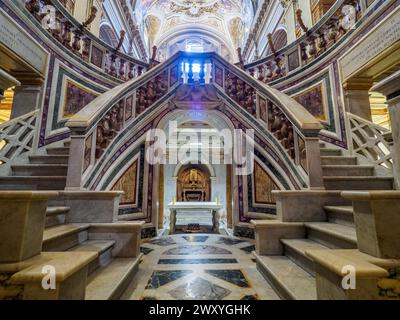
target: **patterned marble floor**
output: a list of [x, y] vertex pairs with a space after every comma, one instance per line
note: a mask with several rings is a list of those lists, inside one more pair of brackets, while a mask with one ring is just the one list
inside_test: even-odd
[[279, 298], [257, 270], [251, 253], [254, 249], [254, 244], [235, 238], [218, 235], [203, 234], [189, 235], [185, 234], [162, 237], [148, 242], [142, 245], [142, 251], [145, 255], [138, 272], [133, 281], [124, 294], [122, 299], [133, 300], [216, 300], [244, 300], [248, 299], [269, 300], [275, 300]]

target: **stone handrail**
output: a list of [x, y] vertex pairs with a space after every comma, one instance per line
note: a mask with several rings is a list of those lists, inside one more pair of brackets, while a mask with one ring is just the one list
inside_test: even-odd
[[341, 38], [355, 27], [362, 15], [362, 9], [361, 0], [338, 0], [319, 21], [316, 25], [305, 33], [299, 38], [285, 47], [277, 51], [272, 53], [268, 56], [248, 64], [244, 66], [245, 70], [252, 76], [263, 82], [268, 83], [284, 77], [290, 73], [303, 67], [311, 63], [332, 48]]
[[[120, 132], [140, 116], [144, 116], [155, 106], [159, 105], [174, 93], [179, 84], [186, 81], [190, 84], [194, 79], [192, 64], [196, 63], [205, 64], [211, 64], [211, 81], [223, 97], [252, 116], [263, 129], [272, 139], [276, 139], [288, 155], [288, 159], [304, 170], [310, 179], [310, 186], [316, 188], [323, 188], [322, 173], [320, 160], [318, 135], [323, 126], [303, 106], [288, 96], [259, 82], [237, 67], [230, 64], [214, 53], [194, 54], [179, 52], [165, 62], [158, 65], [140, 77], [117, 87], [98, 97], [70, 119], [65, 125], [71, 129], [71, 144], [67, 184], [67, 188], [81, 188], [82, 180], [86, 170], [100, 159], [109, 145]], [[205, 81], [204, 66], [200, 66], [199, 82]], [[182, 64], [189, 64], [188, 68], [189, 72], [185, 74]]]
[[350, 124], [352, 141], [352, 149], [354, 154], [361, 155], [375, 165], [378, 165], [386, 169], [391, 172], [393, 169], [393, 157], [391, 143], [392, 145], [392, 139], [390, 130], [373, 123], [365, 119], [350, 113], [347, 113]]
[[35, 133], [39, 110], [35, 110], [27, 114], [11, 120], [1, 125], [0, 126], [0, 167], [6, 164], [10, 164], [14, 159], [25, 153], [33, 152], [34, 139]]
[[29, 0], [25, 2], [25, 7], [38, 22], [42, 23], [46, 13], [42, 12], [46, 6], [51, 6], [55, 11], [55, 21], [54, 26], [50, 26], [47, 31], [55, 41], [59, 43], [67, 50], [87, 63], [101, 70], [107, 74], [123, 81], [127, 81], [137, 77], [146, 71], [149, 67], [148, 63], [141, 61], [123, 53], [112, 47], [96, 37], [72, 16], [58, 0]]

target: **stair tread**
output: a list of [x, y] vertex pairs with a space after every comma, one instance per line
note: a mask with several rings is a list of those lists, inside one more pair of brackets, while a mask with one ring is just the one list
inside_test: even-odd
[[341, 180], [345, 179], [350, 180], [393, 180], [393, 177], [374, 176], [324, 176], [323, 178], [327, 180]]
[[77, 252], [83, 252], [92, 251], [97, 252], [100, 254], [104, 252], [116, 244], [114, 240], [88, 240], [84, 242], [68, 250], [68, 251]]
[[47, 207], [46, 214], [46, 216], [50, 216], [60, 214], [68, 213], [70, 211], [70, 207], [64, 206], [49, 206], [51, 207]]
[[312, 250], [316, 249], [318, 250], [325, 249], [329, 250], [329, 248], [317, 242], [310, 239], [281, 239], [281, 242], [295, 251], [308, 258], [305, 253], [308, 250]]
[[0, 179], [3, 180], [11, 179], [12, 180], [22, 180], [26, 179], [33, 180], [39, 180], [48, 179], [61, 180], [66, 179], [66, 176], [0, 176]]
[[313, 229], [317, 231], [325, 233], [335, 237], [340, 238], [352, 243], [357, 244], [357, 240], [356, 231], [354, 227], [347, 226], [330, 222], [308, 222], [304, 224], [308, 228]]
[[43, 241], [44, 243], [70, 234], [76, 233], [83, 230], [90, 228], [90, 224], [62, 224], [64, 225], [53, 226], [55, 227], [46, 228], [44, 231], [43, 237]]
[[140, 261], [141, 255], [136, 258], [116, 258], [112, 260], [108, 265], [101, 267], [92, 273], [88, 278], [88, 283], [86, 289], [86, 300], [108, 300], [112, 298], [115, 292], [120, 284], [128, 275], [133, 268], [135, 268]]
[[38, 168], [42, 167], [55, 168], [60, 168], [60, 167], [64, 168], [68, 168], [68, 165], [66, 164], [38, 164], [34, 163], [36, 164], [31, 164], [13, 165], [10, 167], [15, 168]]
[[347, 164], [345, 165], [322, 165], [322, 168], [354, 168], [374, 168], [374, 166], [372, 165], [361, 165], [355, 164], [349, 165], [351, 164]]
[[300, 300], [317, 300], [316, 288], [315, 278], [299, 266], [286, 256], [260, 256], [256, 254], [256, 259], [275, 279], [293, 299]]

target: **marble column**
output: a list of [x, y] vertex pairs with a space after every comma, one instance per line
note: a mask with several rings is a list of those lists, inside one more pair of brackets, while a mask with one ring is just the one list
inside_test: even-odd
[[400, 189], [400, 123], [400, 71], [397, 72], [375, 85], [371, 90], [379, 92], [387, 97], [387, 100], [390, 117], [393, 139], [392, 155], [393, 159], [393, 173], [395, 181], [395, 188]]
[[370, 96], [369, 92], [373, 84], [372, 79], [368, 78], [358, 78], [356, 79], [352, 79], [344, 84], [344, 91], [346, 111], [358, 116], [369, 121], [372, 121], [372, 117], [370, 103]]

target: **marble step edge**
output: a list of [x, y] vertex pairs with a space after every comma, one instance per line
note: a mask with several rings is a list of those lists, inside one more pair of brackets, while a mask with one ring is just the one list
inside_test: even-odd
[[315, 276], [314, 266], [314, 262], [310, 257], [305, 254], [307, 250], [312, 250], [316, 249], [321, 250], [330, 250], [329, 248], [313, 240], [305, 238], [306, 239], [282, 239], [280, 240], [283, 245], [285, 255], [302, 268], [307, 272], [314, 276]]
[[354, 213], [353, 207], [351, 206], [324, 206], [323, 208], [326, 212], [331, 213], [329, 212], [344, 214], [342, 215], [347, 215], [353, 217]]
[[286, 256], [261, 256], [254, 253], [257, 268], [266, 280], [281, 298], [289, 300], [315, 300], [317, 299], [315, 279], [307, 272]]
[[120, 298], [127, 288], [138, 270], [143, 254], [141, 254], [137, 257], [133, 258], [115, 258], [110, 261], [110, 263], [97, 269], [88, 278], [88, 283], [87, 283], [85, 300], [115, 300]]
[[355, 228], [334, 223], [328, 222], [307, 222], [303, 224], [306, 228], [307, 229], [315, 230], [316, 231], [322, 233], [331, 237], [340, 239], [341, 240], [352, 244], [356, 246], [357, 246], [357, 239], [356, 234], [354, 237], [346, 235], [345, 232], [340, 232], [340, 228], [344, 231], [348, 231], [350, 229], [354, 230], [354, 234], [355, 232]]
[[69, 252], [95, 252], [98, 254], [97, 258], [90, 263], [88, 270], [88, 274], [90, 274], [96, 270], [100, 267], [107, 265], [112, 258], [112, 251], [114, 247], [116, 242], [113, 240], [87, 240], [67, 250]]
[[66, 206], [48, 206], [46, 210], [46, 215], [47, 217], [57, 215], [66, 214], [70, 211], [70, 207]]
[[90, 224], [63, 224], [61, 225], [45, 229], [44, 232], [43, 239], [43, 243], [45, 244], [62, 238], [73, 234], [88, 230], [90, 226]]

